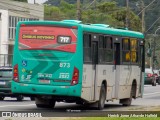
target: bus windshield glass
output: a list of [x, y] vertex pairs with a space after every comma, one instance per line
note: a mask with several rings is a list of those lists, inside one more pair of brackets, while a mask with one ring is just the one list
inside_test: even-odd
[[76, 51], [77, 33], [77, 29], [75, 29], [64, 27], [46, 26], [39, 26], [27, 25], [23, 25], [22, 27], [21, 25], [19, 36], [19, 49], [22, 50], [55, 50], [69, 52], [74, 52]]

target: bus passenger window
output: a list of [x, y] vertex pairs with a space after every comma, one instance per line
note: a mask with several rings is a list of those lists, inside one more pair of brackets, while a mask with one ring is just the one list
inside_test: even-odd
[[105, 46], [104, 44], [105, 48], [105, 52], [104, 50], [105, 54], [105, 62], [113, 62], [113, 42], [112, 37], [106, 36], [105, 39]]
[[130, 41], [131, 49], [131, 62], [136, 63], [138, 62], [138, 43], [136, 39], [131, 38], [130, 40], [131, 42]]
[[122, 61], [125, 62], [130, 62], [131, 58], [130, 47], [130, 42], [129, 38], [125, 38], [123, 39], [122, 40]]
[[91, 35], [89, 34], [84, 34], [83, 39], [83, 50], [84, 58], [84, 62], [91, 62]]
[[99, 36], [99, 63], [104, 63], [105, 62], [104, 53], [104, 36]]

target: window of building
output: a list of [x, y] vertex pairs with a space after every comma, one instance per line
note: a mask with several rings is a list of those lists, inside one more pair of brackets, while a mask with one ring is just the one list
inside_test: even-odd
[[10, 40], [14, 40], [16, 32], [16, 26], [19, 21], [33, 21], [38, 20], [40, 19], [32, 18], [25, 18], [13, 16], [9, 16], [9, 29], [8, 36]]

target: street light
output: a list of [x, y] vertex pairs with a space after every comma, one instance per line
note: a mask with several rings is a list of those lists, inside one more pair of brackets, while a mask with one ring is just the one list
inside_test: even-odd
[[157, 34], [157, 31], [160, 30], [160, 26], [157, 26], [159, 27], [155, 30], [154, 37], [154, 42], [153, 55], [154, 61], [153, 59], [152, 66], [154, 70], [155, 66], [156, 65], [154, 65], [156, 57], [155, 55], [155, 51], [156, 41], [155, 39]]

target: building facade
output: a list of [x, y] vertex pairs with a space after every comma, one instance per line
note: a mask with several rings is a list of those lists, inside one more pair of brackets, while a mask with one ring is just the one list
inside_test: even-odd
[[22, 2], [19, 2], [7, 0], [0, 0], [0, 66], [5, 66], [3, 65], [11, 64], [11, 58], [13, 57], [9, 56], [13, 54], [13, 49], [15, 36], [16, 30], [16, 26], [19, 21], [28, 21], [39, 20], [43, 20], [44, 18], [44, 7], [43, 5], [35, 4], [30, 4]]

